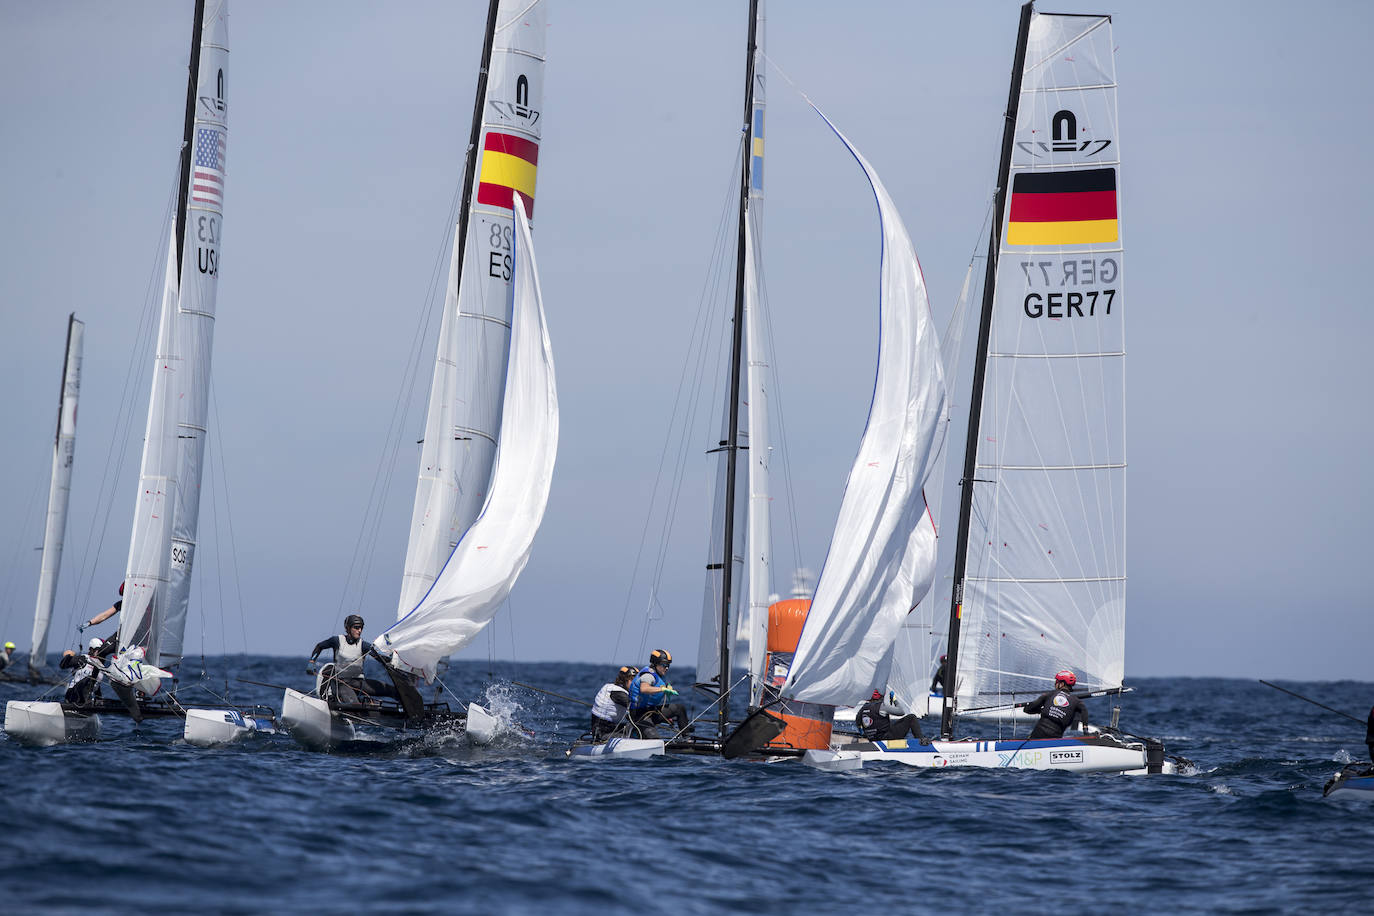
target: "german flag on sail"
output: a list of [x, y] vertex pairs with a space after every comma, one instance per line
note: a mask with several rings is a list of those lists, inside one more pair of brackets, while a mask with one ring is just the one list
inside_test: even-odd
[[1113, 168], [1052, 172], [1024, 172], [1014, 175], [1007, 239], [1008, 245], [1065, 245], [1115, 242], [1119, 237], [1117, 210], [1116, 174]]
[[489, 130], [486, 135], [481, 159], [477, 203], [509, 209], [513, 207], [513, 191], [518, 191], [525, 200], [527, 217], [532, 219], [538, 155], [538, 145], [521, 137]]

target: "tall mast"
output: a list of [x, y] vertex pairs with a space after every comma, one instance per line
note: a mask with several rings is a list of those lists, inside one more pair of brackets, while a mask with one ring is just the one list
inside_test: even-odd
[[741, 153], [741, 173], [738, 227], [736, 288], [733, 321], [727, 438], [723, 446], [727, 451], [720, 612], [718, 736], [724, 738], [728, 722], [728, 696], [732, 632], [729, 625], [732, 587], [735, 490], [736, 486], [739, 428], [739, 398], [743, 341], [748, 204], [749, 200], [754, 68], [757, 33], [758, 0], [750, 0]]
[[195, 122], [202, 39], [202, 32], [205, 9], [205, 0], [197, 0], [195, 8], [184, 125], [183, 145], [181, 151], [177, 208], [176, 241], [177, 273], [178, 285], [181, 281], [183, 252], [185, 237]]
[[972, 384], [963, 472], [960, 480], [961, 496], [947, 645], [947, 663], [944, 685], [945, 695], [941, 721], [941, 738], [948, 739], [952, 736], [954, 705], [967, 550], [971, 521], [985, 375], [1007, 186], [1014, 140], [1033, 0], [1022, 7], [1005, 119], [995, 196], [993, 217], [987, 253], [982, 305]]
[[457, 276], [461, 277], [465, 252], [470, 206], [478, 156], [478, 145], [482, 128], [483, 114], [500, 0], [490, 0], [478, 78], [465, 167], [463, 189], [460, 205], [456, 241], [458, 272]]

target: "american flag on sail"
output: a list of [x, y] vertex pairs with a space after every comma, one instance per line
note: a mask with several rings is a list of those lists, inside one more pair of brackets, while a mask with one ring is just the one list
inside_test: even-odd
[[213, 128], [200, 128], [197, 132], [191, 184], [191, 198], [196, 202], [222, 206], [226, 142], [225, 133]]

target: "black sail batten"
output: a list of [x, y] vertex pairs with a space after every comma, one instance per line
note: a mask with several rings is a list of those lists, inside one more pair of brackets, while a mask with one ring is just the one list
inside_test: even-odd
[[983, 296], [969, 405], [969, 418], [962, 475], [960, 479], [960, 506], [946, 654], [945, 698], [942, 712], [940, 735], [945, 739], [952, 737], [955, 687], [957, 680], [959, 644], [965, 573], [972, 513], [979, 433], [992, 313], [996, 290], [996, 278], [1011, 157], [1013, 148], [1030, 21], [1033, 13], [1033, 2], [1027, 2], [1022, 7], [1007, 106], [995, 194], [994, 209], [986, 260]]
[[728, 725], [728, 715], [731, 641], [730, 616], [733, 570], [735, 498], [739, 444], [739, 397], [741, 377], [746, 271], [747, 225], [750, 177], [754, 68], [757, 34], [758, 0], [751, 0], [749, 10], [741, 171], [735, 300], [734, 304], [726, 450], [726, 461], [721, 600], [720, 610], [718, 679], [721, 691], [717, 712], [718, 736], [723, 739]]
[[55, 448], [60, 449], [61, 439], [62, 409], [65, 401], [71, 345], [72, 331], [76, 322], [75, 313], [71, 312], [69, 317], [62, 372], [60, 383], [59, 398], [55, 436]]
[[455, 246], [457, 250], [457, 275], [456, 282], [461, 283], [466, 244], [466, 236], [469, 223], [469, 213], [479, 152], [478, 147], [482, 126], [483, 114], [499, 7], [499, 0], [490, 0], [484, 38], [466, 159]]
[[181, 286], [183, 251], [187, 219], [187, 210], [193, 153], [193, 143], [205, 5], [205, 0], [197, 0], [194, 15], [183, 138], [179, 169], [179, 183], [176, 216], [176, 249], [178, 286]]

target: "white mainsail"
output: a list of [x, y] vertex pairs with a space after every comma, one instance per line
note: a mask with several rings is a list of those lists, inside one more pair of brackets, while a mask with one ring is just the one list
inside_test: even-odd
[[460, 538], [477, 516], [487, 496], [496, 451], [511, 330], [510, 289], [513, 270], [513, 195], [523, 197], [527, 217], [532, 218], [543, 110], [545, 12], [543, 0], [503, 0], [497, 12], [486, 91], [480, 102], [481, 128], [477, 144], [468, 154], [477, 157], [477, 175], [465, 220], [466, 231], [455, 236], [422, 447], [420, 468], [397, 614], [398, 619], [411, 612], [430, 589]]
[[46, 659], [48, 631], [62, 557], [74, 456], [75, 430], [83, 354], [84, 324], [72, 314], [69, 319], [54, 455], [51, 472], [46, 522], [29, 662], [31, 670], [41, 668]]
[[227, 0], [211, 3], [202, 23], [199, 63], [195, 92], [191, 168], [177, 312], [178, 351], [183, 369], [179, 374], [177, 441], [179, 454], [176, 499], [170, 548], [169, 580], [157, 655], [149, 653], [149, 661], [159, 665], [176, 665], [182, 655], [197, 532], [208, 423], [208, 404], [221, 246], [227, 136], [226, 76], [228, 67]]
[[[559, 417], [553, 359], [546, 326], [530, 230], [524, 208], [516, 206], [513, 263], [511, 345], [504, 390], [498, 445], [487, 502], [475, 522], [466, 530], [423, 601], [378, 638], [379, 649], [391, 653], [394, 664], [432, 679], [438, 661], [469, 643], [493, 617], [527, 563], [548, 500], [557, 448]], [[524, 202], [517, 193], [515, 203]]]
[[1125, 583], [1124, 278], [1118, 202], [1119, 140], [1110, 17], [1034, 13], [1030, 22], [1014, 134], [987, 349], [981, 414], [966, 561], [955, 689], [959, 708], [991, 705], [1048, 688], [1055, 670], [1067, 667], [1078, 673], [1078, 687], [1093, 690], [1120, 687], [1124, 672]]
[[120, 617], [119, 647], [142, 647], [146, 658], [156, 658], [165, 610], [173, 513], [176, 499], [178, 459], [177, 438], [177, 390], [181, 362], [177, 354], [177, 284], [176, 225], [170, 227], [163, 294], [140, 473], [139, 490], [135, 508]]
[[748, 584], [736, 590], [749, 597], [741, 614], [740, 603], [730, 598], [729, 632], [722, 638], [720, 617], [724, 520], [724, 482], [726, 463], [736, 459], [729, 448], [721, 449], [708, 550], [708, 573], [704, 593], [696, 681], [709, 684], [719, 676], [721, 638], [748, 643], [747, 670], [751, 679], [750, 704], [756, 705], [763, 688], [762, 674], [766, 651], [769, 598], [772, 590], [771, 567], [771, 501], [769, 477], [770, 442], [768, 419], [769, 368], [763, 323], [762, 296], [758, 272], [763, 184], [765, 93], [765, 3], [757, 4], [753, 80], [744, 162], [747, 197], [744, 231], [743, 298], [744, 316], [743, 417], [737, 437], [748, 460], [748, 498], [743, 510], [742, 546], [730, 552]]
[[891, 199], [873, 168], [837, 128], [825, 120], [863, 168], [877, 200], [882, 234], [879, 357], [873, 398], [866, 428], [847, 482], [836, 526], [783, 695], [804, 702], [839, 704], [855, 702], [885, 676], [892, 645], [914, 599], [929, 588], [936, 566], [935, 535], [922, 490], [937, 461], [946, 428], [944, 374], [924, 282], [910, 238]]

